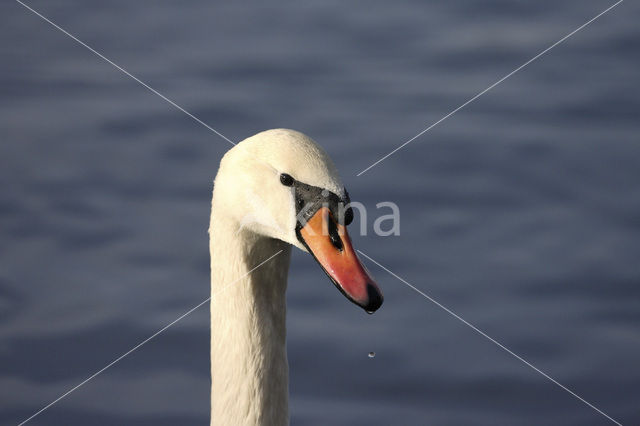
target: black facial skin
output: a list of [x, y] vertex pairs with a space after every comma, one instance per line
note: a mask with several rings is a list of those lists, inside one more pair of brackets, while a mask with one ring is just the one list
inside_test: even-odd
[[[338, 195], [327, 190], [300, 182], [284, 172], [280, 177], [281, 183], [285, 186], [293, 186], [295, 193], [296, 216], [308, 205], [301, 218], [299, 217], [295, 230], [297, 238], [317, 262], [316, 256], [306, 243], [300, 232], [302, 228], [311, 217], [322, 207], [327, 207], [340, 224], [347, 226], [353, 221], [353, 212], [351, 208], [344, 208], [350, 201], [349, 196], [345, 188], [345, 196], [342, 200]], [[334, 285], [348, 300], [364, 309], [369, 314], [373, 313], [382, 303], [380, 295], [374, 291], [370, 284], [367, 288], [370, 302], [364, 307], [350, 296], [322, 265], [322, 269]], [[338, 232], [335, 221], [330, 220], [328, 224], [329, 237], [332, 244], [337, 250], [343, 251], [343, 243]]]
[[[297, 216], [303, 211], [296, 225], [296, 231], [302, 228], [311, 217], [322, 207], [327, 207], [330, 211], [333, 217], [342, 225], [346, 226], [352, 222], [353, 218], [353, 212], [350, 207], [345, 209], [345, 207], [350, 201], [348, 193], [345, 188], [345, 197], [341, 198], [336, 194], [325, 189], [318, 187], [309, 185], [296, 180], [291, 176], [283, 172], [280, 176], [281, 183], [285, 186], [290, 186], [294, 188], [294, 196]], [[334, 246], [339, 249], [342, 249], [342, 243], [338, 235], [336, 226], [329, 223], [329, 235]]]

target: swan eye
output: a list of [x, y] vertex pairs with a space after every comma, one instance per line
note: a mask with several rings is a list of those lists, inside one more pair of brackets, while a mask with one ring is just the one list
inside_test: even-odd
[[285, 186], [292, 186], [294, 182], [294, 179], [289, 174], [283, 173], [281, 174], [280, 175], [280, 182]]

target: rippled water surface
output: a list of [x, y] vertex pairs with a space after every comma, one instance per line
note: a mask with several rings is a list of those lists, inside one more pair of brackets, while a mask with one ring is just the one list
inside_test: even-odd
[[[610, 5], [603, 1], [322, 2], [93, 2], [33, 0], [31, 6], [235, 141], [267, 128], [288, 127], [301, 130], [320, 142], [335, 160], [353, 199], [366, 203], [375, 218], [375, 204], [390, 199], [401, 208], [401, 236], [384, 238], [371, 235], [354, 238], [360, 249], [625, 425], [640, 424], [640, 172], [639, 5], [628, 0], [535, 62], [362, 176], [355, 174]], [[17, 424], [208, 296], [208, 226], [211, 185], [220, 158], [230, 145], [15, 2], [0, 4], [0, 186], [0, 425]], [[343, 299], [308, 255], [294, 254], [288, 294], [288, 332], [292, 425], [605, 425], [608, 420], [373, 264], [367, 263], [385, 291], [385, 306], [370, 317]], [[208, 304], [35, 418], [32, 425], [208, 425], [209, 375]]]

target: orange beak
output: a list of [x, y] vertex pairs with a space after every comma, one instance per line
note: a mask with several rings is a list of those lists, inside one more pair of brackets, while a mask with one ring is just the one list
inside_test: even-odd
[[299, 237], [338, 289], [350, 300], [370, 313], [375, 311], [383, 304], [383, 295], [379, 288], [357, 256], [352, 246], [346, 227], [337, 223], [330, 211], [327, 207], [321, 207], [298, 232]]

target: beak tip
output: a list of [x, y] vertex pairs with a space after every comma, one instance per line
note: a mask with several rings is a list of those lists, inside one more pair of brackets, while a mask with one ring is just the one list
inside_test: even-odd
[[383, 305], [384, 298], [380, 290], [376, 285], [371, 283], [367, 283], [367, 288], [368, 300], [367, 304], [363, 307], [368, 314], [372, 314], [381, 307], [382, 303]]

